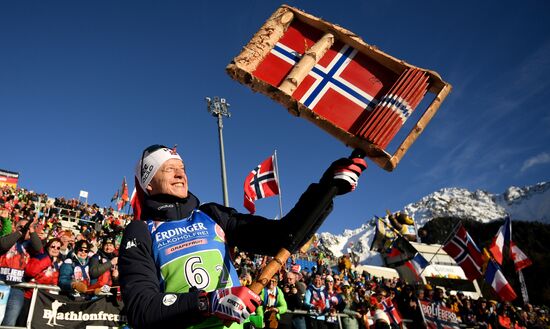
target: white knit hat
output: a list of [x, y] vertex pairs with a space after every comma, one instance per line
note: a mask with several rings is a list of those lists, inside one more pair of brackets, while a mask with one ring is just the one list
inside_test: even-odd
[[183, 160], [176, 151], [176, 146], [172, 149], [162, 145], [152, 145], [145, 149], [137, 165], [135, 174], [140, 186], [147, 195], [148, 193], [146, 188], [162, 165], [169, 159], [176, 159]]

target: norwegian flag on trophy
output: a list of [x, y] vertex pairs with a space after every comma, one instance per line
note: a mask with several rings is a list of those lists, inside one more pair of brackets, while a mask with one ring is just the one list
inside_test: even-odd
[[482, 276], [482, 269], [484, 263], [482, 253], [461, 223], [455, 234], [443, 247], [443, 248], [461, 267], [464, 271], [466, 276], [469, 280], [474, 280]]
[[[336, 41], [292, 94], [293, 98], [342, 129], [352, 133], [357, 132], [361, 129], [359, 122], [363, 122], [393, 85], [398, 76], [387, 68], [342, 42]], [[253, 73], [254, 76], [274, 86], [279, 86], [284, 79], [307, 50], [311, 47], [323, 36], [323, 32], [295, 19], [283, 36]]]
[[264, 198], [274, 196], [279, 194], [279, 184], [274, 162], [274, 154], [265, 160], [247, 175], [244, 184], [244, 206], [251, 214], [255, 214], [255, 201]]

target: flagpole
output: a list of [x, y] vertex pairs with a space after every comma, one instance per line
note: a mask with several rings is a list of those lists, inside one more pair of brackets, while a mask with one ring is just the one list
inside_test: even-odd
[[275, 173], [277, 177], [278, 188], [279, 190], [278, 196], [279, 198], [279, 202], [280, 218], [284, 217], [283, 216], [282, 203], [282, 194], [281, 185], [278, 168], [279, 167], [278, 165], [277, 150], [274, 151]]
[[529, 301], [528, 293], [524, 277], [522, 273], [522, 270], [517, 270], [521, 289], [522, 297], [525, 305], [529, 303]]
[[[459, 220], [455, 225], [448, 236], [447, 237], [434, 254], [428, 262], [430, 266], [432, 261], [439, 252], [443, 247], [456, 232], [460, 226], [461, 225], [461, 221]], [[419, 275], [420, 278], [421, 276], [427, 267], [426, 267], [424, 268], [423, 268]]]

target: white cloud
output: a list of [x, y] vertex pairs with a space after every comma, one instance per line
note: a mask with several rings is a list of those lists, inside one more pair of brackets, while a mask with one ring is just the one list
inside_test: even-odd
[[530, 158], [524, 162], [522, 168], [521, 167], [521, 172], [523, 172], [532, 167], [536, 165], [550, 163], [550, 153], [544, 152], [542, 153], [537, 155], [531, 158]]

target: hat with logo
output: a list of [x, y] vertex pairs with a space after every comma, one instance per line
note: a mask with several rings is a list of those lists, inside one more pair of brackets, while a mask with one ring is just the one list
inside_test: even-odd
[[139, 182], [139, 185], [146, 194], [147, 194], [146, 188], [162, 165], [169, 159], [177, 159], [182, 160], [175, 147], [171, 149], [163, 145], [156, 144], [148, 147], [143, 151], [142, 156], [137, 165], [135, 175]]
[[115, 244], [115, 240], [111, 236], [107, 236], [102, 239], [102, 244], [103, 246], [107, 244], [113, 244], [113, 245]]
[[169, 159], [177, 159], [182, 160], [180, 156], [176, 151], [176, 147], [171, 149], [163, 145], [156, 144], [148, 147], [142, 152], [142, 155], [135, 169], [135, 197], [132, 197], [132, 202], [131, 202], [134, 213], [134, 218], [139, 220], [141, 216], [141, 210], [143, 206], [145, 197], [148, 193], [146, 188], [162, 165]]

